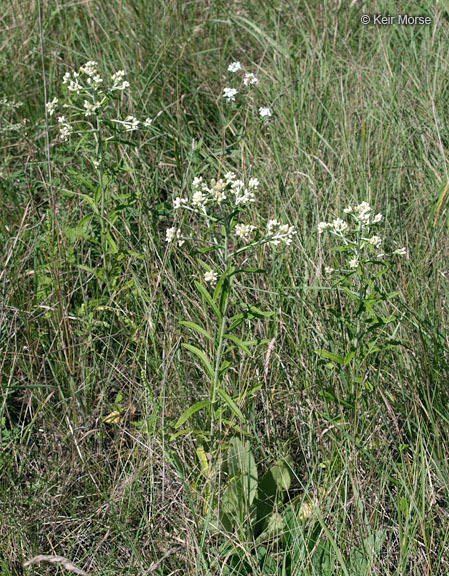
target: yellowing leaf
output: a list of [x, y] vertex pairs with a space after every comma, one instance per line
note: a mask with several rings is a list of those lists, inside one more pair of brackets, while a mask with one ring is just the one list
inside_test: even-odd
[[105, 417], [102, 421], [103, 423], [112, 424], [119, 424], [121, 420], [121, 414], [119, 411], [115, 410], [116, 411], [113, 411]]

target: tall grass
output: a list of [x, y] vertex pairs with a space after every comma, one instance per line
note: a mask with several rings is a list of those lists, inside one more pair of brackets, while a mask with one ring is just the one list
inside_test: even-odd
[[[117, 192], [130, 197], [111, 228], [120, 253], [109, 286], [94, 274], [103, 257], [89, 239], [73, 232], [86, 210], [81, 200], [62, 191], [80, 192], [91, 169], [71, 143], [50, 145], [51, 195], [46, 145], [45, 108], [37, 2], [13, 0], [2, 6], [0, 76], [2, 89], [0, 145], [0, 297], [0, 572], [6, 576], [25, 573], [22, 563], [39, 554], [62, 555], [90, 574], [316, 574], [449, 575], [447, 518], [449, 502], [448, 437], [448, 213], [443, 190], [447, 181], [448, 3], [387, 2], [359, 3], [274, 1], [270, 3], [149, 1], [42, 2], [43, 47], [49, 101], [58, 94], [64, 72], [94, 59], [107, 74], [125, 68], [132, 88], [123, 105], [140, 118], [154, 118], [149, 142], [137, 135], [131, 147], [119, 142], [114, 151]], [[204, 169], [214, 174], [220, 167], [260, 179], [262, 216], [275, 215], [299, 231], [288, 254], [259, 257], [265, 273], [235, 289], [276, 315], [254, 329], [272, 344], [236, 361], [232, 375], [241, 390], [263, 385], [245, 409], [246, 430], [260, 475], [288, 454], [294, 461], [289, 499], [297, 508], [314, 502], [310, 519], [291, 511], [281, 535], [258, 547], [233, 535], [213, 535], [204, 526], [203, 506], [206, 495], [192, 433], [170, 440], [181, 412], [209, 394], [197, 365], [183, 350], [179, 320], [211, 322], [195, 291], [194, 254], [166, 248], [165, 230], [173, 224], [172, 200], [189, 189], [192, 179]], [[409, 253], [382, 281], [385, 292], [399, 292], [388, 311], [397, 317], [399, 347], [376, 356], [369, 385], [357, 410], [343, 406], [338, 372], [314, 353], [345, 337], [344, 323], [332, 311], [344, 304], [321, 275], [329, 245], [317, 232], [317, 224], [351, 204], [367, 200], [384, 216], [384, 233]], [[228, 107], [221, 96], [223, 87], [236, 80], [226, 69], [235, 59], [259, 77], [257, 89]], [[432, 26], [361, 26], [362, 13], [429, 13]], [[27, 573], [52, 574], [63, 568], [42, 563], [26, 569]], [[274, 116], [264, 123], [257, 116], [257, 106], [271, 106]]]

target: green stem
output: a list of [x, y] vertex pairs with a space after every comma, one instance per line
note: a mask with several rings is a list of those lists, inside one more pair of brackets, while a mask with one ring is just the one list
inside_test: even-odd
[[[214, 376], [212, 384], [212, 388], [210, 397], [211, 399], [211, 410], [210, 414], [211, 430], [211, 434], [213, 433], [215, 406], [217, 396], [217, 392], [219, 384], [220, 371], [223, 355], [227, 320], [227, 311], [229, 302], [230, 286], [226, 296], [222, 312], [222, 317], [219, 328], [217, 345], [215, 355], [215, 359]], [[229, 261], [228, 242], [228, 227], [226, 227], [226, 232], [223, 253], [223, 259], [225, 270], [227, 270]], [[232, 282], [232, 276], [229, 281]]]

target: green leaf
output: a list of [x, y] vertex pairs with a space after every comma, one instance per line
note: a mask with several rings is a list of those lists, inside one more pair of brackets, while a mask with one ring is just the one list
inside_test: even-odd
[[265, 271], [264, 269], [258, 268], [243, 268], [235, 270], [231, 274], [234, 275], [245, 273], [264, 273]]
[[196, 403], [191, 406], [185, 411], [183, 413], [179, 418], [173, 427], [176, 429], [183, 425], [192, 415], [201, 410], [209, 406], [210, 404], [210, 400], [206, 400]]
[[221, 322], [222, 318], [222, 315], [219, 309], [213, 300], [211, 296], [207, 290], [200, 282], [196, 281], [194, 283], [199, 292], [200, 292], [206, 301], [210, 306], [214, 312], [218, 320]]
[[206, 453], [203, 447], [201, 446], [200, 446], [196, 448], [196, 452], [200, 465], [201, 473], [202, 473], [204, 477], [208, 478], [210, 470], [209, 463]]
[[223, 389], [219, 388], [218, 387], [217, 392], [221, 398], [222, 398], [225, 403], [240, 420], [241, 422], [245, 421], [245, 419], [243, 415], [237, 405], [234, 401]]
[[251, 351], [248, 347], [242, 340], [235, 336], [230, 334], [225, 334], [224, 337], [230, 340], [241, 350], [246, 354], [251, 355]]
[[243, 442], [240, 438], [235, 437], [231, 440], [228, 455], [227, 467], [230, 479], [226, 490], [222, 499], [222, 509], [223, 517], [222, 522], [227, 521], [228, 524], [233, 524], [243, 530], [248, 522], [254, 514], [255, 510], [252, 506], [257, 493], [257, 484], [258, 480], [257, 467], [248, 441]]
[[330, 359], [340, 365], [345, 365], [345, 358], [342, 357], [338, 355], [322, 349], [315, 349], [314, 352], [318, 355], [324, 358]]
[[182, 347], [188, 350], [200, 359], [208, 374], [213, 380], [215, 376], [214, 371], [210, 362], [205, 353], [197, 347], [187, 343], [181, 343]]
[[213, 342], [213, 338], [204, 328], [197, 324], [193, 322], [189, 321], [180, 321], [179, 324], [186, 327], [191, 329], [199, 333], [207, 338]]
[[287, 457], [279, 462], [272, 466], [270, 470], [277, 487], [278, 491], [288, 491], [291, 485], [293, 469], [294, 462], [291, 456], [287, 456]]
[[274, 311], [264, 311], [255, 306], [249, 306], [249, 311], [257, 318], [266, 318], [270, 317], [274, 315]]

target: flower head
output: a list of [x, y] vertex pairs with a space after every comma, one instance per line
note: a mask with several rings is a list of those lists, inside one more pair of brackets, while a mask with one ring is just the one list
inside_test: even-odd
[[139, 122], [135, 117], [130, 115], [125, 118], [124, 125], [127, 132], [130, 132], [135, 130], [138, 128]]
[[222, 97], [226, 99], [228, 103], [232, 101], [235, 101], [235, 97], [238, 93], [237, 89], [226, 87], [223, 89], [223, 93]]
[[122, 91], [129, 87], [129, 83], [128, 81], [124, 79], [126, 75], [125, 71], [124, 70], [120, 70], [113, 74], [111, 78], [113, 82], [112, 90], [118, 90]]
[[217, 282], [218, 276], [217, 272], [213, 271], [209, 271], [204, 274], [204, 279], [205, 281], [213, 286], [215, 286]]
[[235, 226], [235, 230], [236, 236], [240, 238], [245, 241], [250, 241], [252, 238], [253, 234], [256, 229], [256, 226], [247, 224], [240, 224], [240, 223]]
[[334, 231], [338, 233], [342, 233], [348, 229], [348, 225], [345, 221], [340, 218], [338, 218], [333, 220], [332, 224]]
[[242, 69], [241, 63], [238, 61], [234, 61], [236, 62], [232, 62], [228, 67], [228, 71], [233, 73], [238, 71]]
[[46, 104], [47, 111], [49, 115], [49, 116], [53, 116], [54, 113], [56, 109], [56, 107], [58, 103], [58, 99], [56, 97], [51, 101]]
[[323, 221], [318, 224], [318, 230], [319, 234], [321, 234], [325, 231], [332, 227], [332, 224], [327, 222], [326, 222]]
[[270, 108], [268, 107], [260, 107], [259, 110], [259, 114], [262, 118], [267, 117], [267, 118], [272, 116], [272, 112]]
[[166, 230], [166, 242], [169, 243], [173, 242], [175, 240], [179, 241], [177, 242], [178, 246], [182, 246], [183, 245], [185, 241], [181, 239], [181, 234], [182, 236], [181, 230], [176, 228], [177, 227], [171, 227]]
[[258, 80], [254, 73], [247, 73], [244, 75], [244, 79], [243, 81], [245, 86], [247, 86], [256, 85], [258, 82]]
[[369, 240], [369, 243], [376, 248], [377, 248], [381, 245], [382, 241], [382, 240], [379, 236], [375, 235], [376, 236], [372, 236]]

